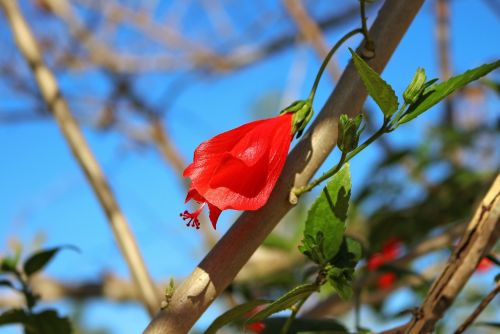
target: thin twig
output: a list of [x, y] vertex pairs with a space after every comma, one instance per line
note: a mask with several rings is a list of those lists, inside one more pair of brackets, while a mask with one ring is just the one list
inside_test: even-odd
[[[319, 59], [323, 59], [327, 56], [329, 49], [325, 41], [321, 30], [316, 22], [309, 15], [301, 0], [285, 0], [282, 2], [307, 42], [313, 47]], [[332, 59], [329, 64], [328, 69], [334, 82], [338, 81], [341, 73], [334, 59]]]
[[487, 306], [495, 297], [500, 291], [500, 281], [498, 282], [497, 282], [495, 287], [482, 301], [473, 312], [458, 328], [454, 333], [455, 334], [460, 334], [464, 332], [475, 320]]
[[143, 301], [148, 310], [152, 315], [158, 308], [160, 304], [158, 292], [149, 275], [132, 232], [114, 197], [105, 177], [100, 167], [81, 132], [80, 128], [70, 112], [68, 105], [62, 95], [57, 82], [51, 71], [45, 65], [32, 32], [25, 19], [20, 11], [16, 0], [0, 0], [0, 5], [9, 21], [17, 46], [30, 66], [38, 84], [42, 96], [52, 112], [74, 155], [92, 187], [110, 223], [112, 230], [136, 284], [141, 292]]
[[[426, 334], [432, 332], [436, 324], [442, 317], [475, 270], [479, 262], [490, 250], [498, 239], [500, 232], [500, 175], [499, 175], [480, 204], [467, 228], [460, 242], [455, 248], [443, 271], [430, 288], [422, 305], [414, 315], [413, 320], [403, 327], [398, 328], [398, 332], [409, 334]], [[394, 333], [394, 330], [390, 330], [385, 333]]]
[[[290, 189], [294, 186], [300, 187], [309, 181], [336, 145], [338, 117], [342, 114], [353, 116], [360, 112], [367, 94], [352, 62], [344, 72], [334, 91], [308, 131], [290, 154], [279, 180], [266, 205], [260, 210], [245, 212], [240, 217], [207, 255], [204, 259], [185, 281], [178, 286], [168, 307], [160, 312], [145, 330], [147, 334], [172, 333], [186, 333], [206, 309], [225, 289], [254, 252], [292, 206], [287, 200]], [[370, 32], [370, 36], [379, 47], [376, 56], [369, 61], [371, 67], [381, 73], [422, 4], [424, 0], [386, 0]]]

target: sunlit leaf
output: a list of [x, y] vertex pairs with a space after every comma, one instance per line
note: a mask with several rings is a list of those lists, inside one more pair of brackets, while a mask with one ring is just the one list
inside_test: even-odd
[[349, 165], [345, 164], [341, 170], [330, 179], [318, 198], [309, 210], [305, 226], [303, 247], [300, 249], [303, 253], [309, 256], [307, 252], [312, 253], [316, 251], [320, 252], [319, 256], [311, 257], [312, 260], [316, 262], [320, 261], [325, 262], [329, 261], [337, 252], [341, 244], [345, 229], [345, 224], [351, 191], [351, 182], [349, 169]]
[[377, 104], [384, 114], [386, 118], [390, 117], [398, 108], [399, 103], [396, 95], [392, 87], [385, 81], [381, 78], [379, 74], [375, 71], [358, 55], [351, 49], [350, 50], [353, 58], [354, 64], [369, 94]]
[[301, 300], [307, 297], [312, 293], [318, 290], [318, 287], [314, 284], [305, 284], [297, 287], [288, 292], [270, 304], [265, 308], [251, 317], [246, 321], [250, 323], [264, 320], [271, 315], [286, 309], [294, 305]]
[[492, 63], [486, 64], [467, 71], [460, 75], [454, 76], [448, 80], [428, 88], [420, 98], [408, 111], [400, 120], [398, 123], [401, 124], [405, 123], [415, 118], [451, 94], [456, 90], [461, 88], [474, 81], [482, 77], [500, 66], [500, 60], [499, 60]]
[[72, 249], [78, 251], [77, 247], [69, 246], [63, 246], [59, 247], [56, 247], [48, 249], [42, 250], [30, 256], [25, 262], [23, 266], [23, 269], [26, 275], [30, 276], [37, 272], [45, 267], [58, 252], [63, 249]]
[[265, 300], [254, 300], [237, 306], [229, 310], [214, 320], [204, 333], [207, 334], [215, 334], [219, 329], [228, 324], [242, 317], [249, 312], [255, 309], [257, 306], [269, 303], [273, 301]]

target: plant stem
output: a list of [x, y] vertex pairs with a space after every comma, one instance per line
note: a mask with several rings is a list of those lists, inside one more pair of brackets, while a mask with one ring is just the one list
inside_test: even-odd
[[355, 156], [363, 150], [369, 145], [372, 143], [382, 135], [387, 132], [388, 128], [387, 127], [388, 123], [388, 119], [385, 119], [383, 124], [381, 128], [376, 132], [362, 144], [348, 154], [346, 159], [345, 162], [349, 161]]
[[366, 21], [367, 23], [367, 20], [365, 10], [365, 2], [366, 1], [362, 0], [360, 2], [360, 14], [362, 27], [361, 29], [365, 39], [368, 41], [369, 40], [369, 36]]
[[334, 54], [342, 44], [346, 42], [350, 38], [355, 35], [359, 33], [364, 33], [360, 27], [349, 32], [342, 37], [332, 48], [328, 53], [323, 61], [319, 69], [312, 87], [308, 99], [312, 103], [314, 99], [317, 87], [324, 71], [329, 62]]
[[285, 323], [283, 327], [282, 326], [281, 334], [287, 334], [290, 329], [291, 326], [296, 317], [297, 313], [298, 313], [305, 302], [311, 295], [313, 293], [311, 293], [304, 298], [293, 308], [292, 313]]
[[329, 178], [338, 172], [345, 162], [347, 161], [348, 155], [347, 153], [342, 152], [342, 154], [339, 161], [336, 166], [326, 172], [321, 176], [307, 185], [297, 188], [292, 188], [292, 193], [298, 196], [302, 195], [303, 193], [308, 192], [325, 180]]
[[292, 188], [292, 193], [297, 197], [301, 195], [306, 192], [308, 192], [321, 183], [336, 174], [345, 163], [349, 161], [355, 156], [363, 150], [382, 135], [388, 131], [387, 127], [389, 120], [385, 119], [383, 124], [381, 128], [376, 132], [362, 144], [348, 154], [343, 152], [341, 157], [339, 161], [336, 166], [326, 172], [321, 176], [310, 183], [304, 186], [297, 188]]
[[406, 102], [403, 102], [403, 103], [401, 107], [395, 115], [392, 120], [390, 125], [391, 131], [397, 128], [395, 127], [394, 127], [398, 122], [401, 117], [407, 106]]
[[373, 58], [375, 49], [375, 45], [374, 43], [370, 38], [367, 26], [367, 19], [365, 9], [366, 1], [364, 0], [360, 0], [360, 8], [361, 26], [362, 33], [364, 37], [365, 40], [364, 45], [365, 50], [369, 51], [370, 53], [369, 54], [365, 53], [364, 52], [364, 57], [371, 58]]

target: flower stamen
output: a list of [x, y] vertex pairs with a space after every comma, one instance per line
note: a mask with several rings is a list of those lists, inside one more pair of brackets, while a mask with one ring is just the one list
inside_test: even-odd
[[191, 213], [186, 210], [182, 213], [180, 213], [180, 218], [181, 216], [184, 221], [188, 221], [186, 225], [188, 227], [194, 227], [197, 229], [201, 228], [200, 227], [200, 223], [198, 217], [206, 203], [202, 203], [202, 205], [195, 211]]

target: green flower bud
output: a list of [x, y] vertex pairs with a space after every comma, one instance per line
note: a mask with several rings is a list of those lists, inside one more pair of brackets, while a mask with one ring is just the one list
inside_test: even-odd
[[425, 70], [422, 68], [418, 68], [412, 80], [404, 92], [403, 96], [405, 103], [410, 104], [415, 103], [422, 93], [423, 91], [426, 78]]
[[309, 100], [300, 100], [294, 102], [289, 106], [281, 111], [280, 114], [287, 113], [293, 113], [292, 124], [293, 122], [292, 131], [293, 134], [297, 134], [296, 138], [300, 137], [303, 131], [311, 119], [313, 115], [313, 111], [311, 103]]
[[12, 272], [16, 271], [17, 261], [15, 258], [11, 257], [6, 257], [2, 259], [0, 259], [0, 271], [11, 272]]
[[361, 114], [352, 119], [344, 114], [340, 116], [338, 127], [338, 138], [337, 142], [340, 150], [345, 153], [349, 152], [355, 149], [358, 145], [360, 135], [364, 128], [359, 129], [361, 124], [362, 118]]

